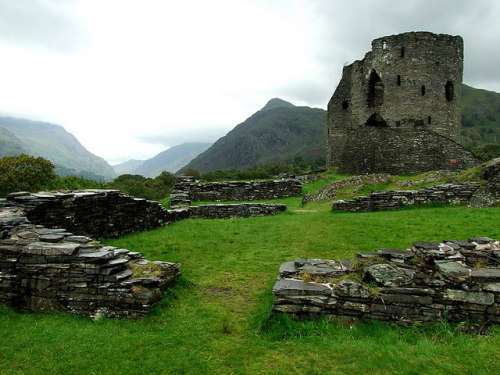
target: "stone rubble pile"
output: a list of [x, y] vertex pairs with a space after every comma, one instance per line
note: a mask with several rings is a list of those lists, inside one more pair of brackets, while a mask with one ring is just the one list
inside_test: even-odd
[[363, 318], [371, 318], [405, 324], [416, 322], [428, 322], [440, 319], [456, 322], [464, 321], [486, 325], [500, 323], [500, 242], [489, 238], [479, 237], [463, 241], [448, 240], [441, 242], [415, 242], [411, 249], [378, 249], [376, 253], [359, 253], [354, 260], [299, 259], [285, 263], [280, 267], [278, 280], [272, 290], [275, 296], [274, 311], [298, 315], [334, 315]]
[[297, 179], [289, 178], [278, 180], [254, 182], [245, 182], [241, 181], [231, 182], [203, 183], [197, 183], [193, 177], [188, 177], [184, 176], [179, 178], [170, 196], [171, 207], [184, 206], [189, 206], [192, 201], [249, 201], [267, 199], [274, 199], [301, 195], [302, 191], [302, 184]]
[[179, 273], [179, 264], [159, 261], [151, 262], [143, 258], [140, 253], [101, 245], [86, 236], [74, 234], [65, 229], [57, 228], [49, 229], [43, 226], [30, 223], [19, 207], [0, 207], [0, 306], [8, 306], [22, 312], [51, 312], [56, 310], [93, 317], [139, 318], [149, 312], [155, 302], [163, 298], [163, 291], [172, 284]]
[[394, 190], [374, 192], [367, 196], [360, 196], [353, 199], [343, 200], [336, 200], [332, 202], [332, 209], [336, 210], [352, 212], [365, 212], [385, 210], [394, 210], [409, 206], [417, 206], [431, 204], [457, 204], [469, 202], [475, 191], [481, 186], [477, 183], [471, 183], [455, 184], [449, 183], [416, 190]]

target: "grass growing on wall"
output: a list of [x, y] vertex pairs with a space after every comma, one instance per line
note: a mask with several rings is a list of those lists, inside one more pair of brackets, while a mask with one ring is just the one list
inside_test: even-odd
[[[332, 213], [327, 206], [317, 205], [318, 212], [286, 212], [277, 216], [228, 220], [185, 220], [154, 231], [132, 234], [104, 243], [142, 252], [149, 260], [164, 260], [182, 263], [182, 275], [177, 284], [146, 318], [138, 321], [102, 319], [97, 321], [65, 314], [18, 314], [9, 309], [0, 309], [0, 374], [301, 374], [499, 374], [500, 330], [494, 328], [491, 336], [472, 336], [461, 333], [458, 326], [439, 322], [431, 327], [402, 328], [377, 322], [340, 324], [323, 319], [294, 321], [285, 316], [271, 314], [272, 290], [281, 263], [301, 257], [338, 259], [353, 257], [358, 251], [372, 251], [380, 247], [408, 248], [414, 240], [428, 241], [485, 236], [500, 238], [500, 208], [470, 209], [463, 207], [414, 208], [391, 212], [357, 213]], [[300, 198], [289, 198], [282, 200], [295, 208], [300, 207]]]

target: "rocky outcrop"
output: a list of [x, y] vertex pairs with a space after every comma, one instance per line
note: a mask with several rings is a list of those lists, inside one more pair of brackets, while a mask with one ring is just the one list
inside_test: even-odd
[[274, 311], [296, 315], [335, 315], [385, 320], [405, 324], [416, 322], [430, 322], [441, 319], [457, 322], [465, 321], [487, 325], [500, 323], [500, 242], [489, 238], [479, 237], [463, 241], [448, 240], [441, 242], [415, 242], [411, 248], [405, 250], [381, 248], [375, 253], [359, 253], [354, 260], [299, 259], [285, 263], [280, 267], [278, 280], [272, 290], [275, 296]]
[[485, 207], [500, 206], [500, 158], [496, 158], [484, 164], [484, 166], [480, 177], [487, 182], [479, 188], [470, 199], [469, 206], [478, 208]]
[[419, 206], [431, 204], [455, 204], [466, 203], [470, 200], [474, 193], [480, 186], [478, 183], [465, 183], [463, 184], [446, 184], [415, 190], [394, 190], [374, 192], [367, 196], [362, 196], [347, 200], [337, 200], [332, 202], [332, 209], [336, 210], [354, 212], [364, 212], [386, 210], [394, 210], [409, 206]]
[[179, 273], [179, 265], [167, 262], [146, 260], [140, 253], [108, 246], [104, 246], [86, 236], [73, 234], [66, 229], [58, 228], [48, 228], [30, 223], [20, 207], [2, 207], [0, 211], [0, 306], [8, 306], [22, 312], [51, 312], [56, 310], [93, 317], [138, 318], [148, 313], [154, 304], [163, 297], [163, 291], [172, 284]]

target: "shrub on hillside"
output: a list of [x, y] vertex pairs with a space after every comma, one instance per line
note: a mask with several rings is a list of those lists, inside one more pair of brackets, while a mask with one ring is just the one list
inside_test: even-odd
[[19, 191], [27, 191], [34, 192], [45, 188], [51, 184], [57, 177], [54, 172], [54, 166], [50, 161], [40, 157], [35, 157], [21, 154], [17, 156], [7, 156], [0, 159], [0, 196], [3, 197], [12, 192]]
[[160, 175], [153, 179], [138, 175], [125, 174], [118, 177], [107, 186], [110, 188], [117, 189], [126, 194], [133, 195], [131, 196], [155, 200], [159, 200], [168, 196], [176, 181], [176, 177], [172, 173], [164, 171]]

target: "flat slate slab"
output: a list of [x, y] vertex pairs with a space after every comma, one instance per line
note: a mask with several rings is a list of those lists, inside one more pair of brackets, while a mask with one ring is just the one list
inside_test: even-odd
[[61, 255], [72, 255], [76, 253], [80, 245], [76, 243], [65, 243], [57, 244], [46, 242], [34, 242], [27, 245], [22, 251], [27, 254], [38, 255], [56, 256]]
[[274, 295], [279, 296], [306, 295], [331, 295], [332, 293], [331, 289], [326, 286], [321, 284], [307, 283], [299, 280], [289, 279], [283, 279], [277, 281], [273, 288]]

